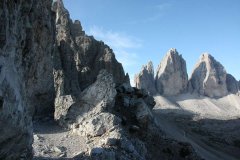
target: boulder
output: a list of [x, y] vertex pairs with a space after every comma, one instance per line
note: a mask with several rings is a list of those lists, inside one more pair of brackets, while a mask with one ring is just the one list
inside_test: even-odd
[[187, 88], [188, 80], [188, 76], [186, 67], [186, 63], [184, 59], [182, 57], [177, 51], [177, 50], [172, 48], [168, 51], [166, 55], [163, 59], [158, 67], [155, 79], [156, 86], [157, 92], [163, 95], [170, 96], [176, 95], [184, 92]]
[[135, 75], [134, 81], [136, 88], [140, 89], [144, 89], [151, 95], [155, 95], [156, 93], [156, 91], [154, 79], [154, 70], [153, 65], [151, 61], [149, 61], [147, 65], [143, 66], [141, 71], [140, 72], [140, 73]]
[[189, 81], [190, 85], [194, 92], [196, 92], [202, 95], [208, 96], [211, 97], [222, 97], [228, 94], [227, 86], [226, 81], [227, 74], [223, 66], [217, 61], [211, 55], [207, 53], [201, 55], [199, 62], [197, 63]]
[[[91, 85], [87, 88], [81, 93], [80, 98], [75, 98], [75, 99], [70, 96], [61, 96], [56, 98], [55, 105], [55, 118], [62, 126], [67, 127], [74, 128], [77, 133], [78, 126], [81, 125], [80, 131], [81, 135], [88, 135], [89, 131], [90, 123], [94, 121], [99, 120], [100, 121], [92, 126], [99, 124], [101, 128], [101, 121], [108, 120], [104, 117], [111, 117], [111, 115], [105, 116], [107, 115], [100, 116], [100, 113], [108, 109], [110, 109], [114, 106], [116, 93], [114, 80], [112, 75], [105, 70], [101, 70], [97, 78], [96, 82]], [[113, 116], [112, 118], [113, 122], [115, 120]], [[88, 124], [89, 126], [84, 126], [84, 124]]]
[[[121, 89], [124, 88], [128, 88], [126, 84], [121, 84], [123, 85], [116, 87], [117, 93], [115, 105], [115, 110], [116, 110], [121, 113], [124, 125], [126, 125], [130, 127], [128, 128], [132, 128], [132, 126], [136, 126], [138, 125], [145, 129], [146, 129], [151, 122], [153, 122], [152, 110], [155, 105], [155, 103], [154, 98], [147, 93], [143, 89], [139, 89], [135, 88], [130, 91], [126, 89]], [[136, 123], [131, 123], [133, 122], [138, 122]]]
[[71, 95], [66, 95], [64, 96], [60, 96], [55, 99], [55, 111], [54, 116], [55, 120], [59, 120], [65, 117], [68, 112], [69, 108], [75, 103], [75, 101]]
[[86, 119], [82, 121], [81, 122], [81, 127], [77, 128], [77, 129], [75, 128], [74, 132], [79, 134], [80, 135], [95, 137], [97, 136], [101, 136], [110, 130], [113, 126], [120, 125], [121, 123], [121, 119], [112, 114], [108, 113], [100, 113], [92, 117], [86, 117]]

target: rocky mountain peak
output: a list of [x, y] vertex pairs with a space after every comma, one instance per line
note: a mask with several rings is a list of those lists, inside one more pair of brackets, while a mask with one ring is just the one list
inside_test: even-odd
[[178, 54], [177, 49], [175, 48], [170, 48], [168, 52], [167, 53], [168, 56], [173, 56], [174, 54]]
[[166, 54], [162, 61], [161, 60], [159, 67], [158, 65], [157, 74], [159, 74], [163, 73], [166, 69], [168, 67], [172, 65], [173, 65], [173, 69], [177, 69], [177, 65], [176, 67], [177, 63], [175, 62], [181, 61], [182, 57], [180, 54], [179, 56], [179, 54], [175, 48], [171, 48]]
[[203, 95], [205, 95], [211, 97], [220, 97], [224, 96], [228, 93], [227, 89], [226, 80], [227, 73], [223, 66], [217, 61], [216, 61], [214, 57], [209, 54], [205, 53], [200, 56], [200, 60], [199, 61], [196, 65], [193, 71], [192, 75], [190, 79], [190, 83], [192, 87], [192, 89]]
[[199, 61], [201, 62], [205, 62], [205, 63], [210, 65], [213, 61], [213, 63], [216, 61], [214, 57], [210, 54], [206, 52], [207, 53], [204, 53], [200, 56]]
[[142, 67], [143, 69], [141, 70], [146, 70], [147, 71], [154, 76], [154, 70], [152, 61], [150, 61], [147, 63], [148, 64]]
[[135, 86], [140, 89], [145, 89], [149, 94], [154, 95], [156, 92], [154, 81], [154, 69], [152, 61], [150, 61], [146, 64], [148, 65], [144, 65], [143, 64], [142, 69], [139, 74], [135, 75], [134, 82], [135, 82]]
[[56, 23], [62, 23], [64, 22], [59, 20], [61, 19], [59, 19], [61, 15], [66, 15], [66, 17], [69, 17], [69, 11], [68, 13], [67, 9], [65, 9], [64, 5], [62, 1], [63, 0], [57, 0], [53, 2], [52, 9], [56, 14]]
[[182, 92], [187, 89], [188, 78], [186, 66], [186, 62], [185, 61], [182, 57], [177, 51], [176, 49], [172, 48], [171, 48], [163, 59], [158, 67], [156, 76], [155, 81], [157, 90], [160, 94], [167, 95], [174, 95], [178, 94]]
[[199, 59], [212, 59], [213, 57], [210, 53], [206, 52], [204, 53], [200, 56], [201, 58]]

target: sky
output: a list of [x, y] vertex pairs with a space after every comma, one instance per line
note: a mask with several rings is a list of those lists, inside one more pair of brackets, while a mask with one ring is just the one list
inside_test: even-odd
[[88, 35], [92, 35], [98, 40], [102, 40], [111, 47], [116, 55], [117, 60], [122, 63], [126, 73], [129, 73], [132, 84], [134, 75], [139, 72], [144, 64], [151, 60], [153, 62], [155, 69], [170, 48], [176, 48], [186, 61], [187, 65], [187, 69], [190, 76], [195, 65], [202, 53], [208, 52], [225, 67], [226, 71], [234, 76], [238, 80], [240, 80], [240, 0], [148, 0], [63, 0], [66, 8], [68, 9], [73, 20], [80, 20], [83, 28]]

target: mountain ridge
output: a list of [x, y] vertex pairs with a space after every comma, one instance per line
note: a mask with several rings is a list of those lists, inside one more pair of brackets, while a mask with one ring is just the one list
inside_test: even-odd
[[[222, 97], [228, 94], [228, 93], [232, 93], [237, 94], [239, 91], [239, 87], [238, 82], [232, 75], [228, 74], [222, 65], [217, 61], [215, 59], [211, 54], [207, 53], [203, 53], [200, 57], [196, 64], [190, 77], [188, 78], [186, 66], [186, 63], [182, 56], [178, 54], [177, 49], [171, 48], [166, 54], [158, 66], [156, 76], [155, 74], [154, 80], [155, 84], [151, 84], [151, 88], [155, 88], [160, 95], [165, 95], [167, 96], [176, 95], [187, 92], [196, 92], [202, 95], [205, 95], [211, 97]], [[145, 83], [149, 83], [143, 81], [139, 78], [139, 74], [136, 74], [135, 77], [135, 84], [137, 88], [144, 89], [148, 90], [148, 88], [140, 87], [136, 82], [141, 83], [143, 87]], [[171, 75], [177, 75], [178, 70], [181, 72], [179, 76], [173, 79], [172, 84], [171, 81]], [[170, 90], [171, 94], [163, 92], [162, 86]], [[176, 83], [182, 84], [183, 88], [179, 90]], [[174, 55], [179, 59], [174, 61], [173, 62], [172, 57]], [[166, 74], [166, 80], [158, 78]], [[173, 69], [166, 70], [166, 67], [169, 67], [173, 65]], [[157, 93], [155, 92], [151, 93], [151, 91], [148, 92], [153, 95]], [[143, 74], [140, 76], [145, 77], [145, 75]], [[182, 80], [181, 76], [185, 77]], [[181, 65], [178, 64], [183, 64], [183, 68]], [[175, 68], [174, 65], [178, 65]], [[164, 85], [160, 84], [164, 82]], [[218, 88], [222, 88], [219, 91]], [[168, 86], [169, 82], [171, 85]], [[211, 81], [209, 80], [214, 79]]]

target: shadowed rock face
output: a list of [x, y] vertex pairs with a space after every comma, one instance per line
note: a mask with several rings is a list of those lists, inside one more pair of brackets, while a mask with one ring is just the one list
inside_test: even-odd
[[238, 81], [238, 87], [240, 91], [240, 81]]
[[52, 69], [52, 62], [51, 55], [53, 50], [55, 27], [53, 19], [54, 16], [51, 11], [51, 1], [39, 0], [1, 0], [0, 3], [0, 83], [0, 153], [0, 159], [31, 159], [32, 155], [31, 147], [32, 139], [32, 116], [34, 112], [40, 113], [53, 108], [54, 93]]
[[57, 35], [56, 35], [58, 50], [55, 57], [55, 81], [57, 85], [55, 86], [57, 90], [57, 95], [72, 94], [77, 94], [82, 90], [86, 88], [93, 83], [96, 79], [98, 74], [101, 69], [105, 69], [113, 75], [116, 84], [120, 84], [126, 81], [126, 77], [122, 65], [117, 61], [113, 52], [109, 47], [102, 42], [96, 40], [91, 36], [87, 36], [82, 29], [80, 21], [72, 22], [69, 15], [68, 11], [65, 9], [61, 0], [59, 0], [54, 3], [53, 8], [56, 13], [56, 21]]
[[185, 91], [187, 87], [188, 81], [188, 77], [186, 67], [186, 63], [184, 59], [182, 57], [177, 51], [176, 49], [170, 49], [167, 54], [161, 62], [159, 66], [158, 67], [155, 80], [157, 92], [160, 93], [160, 94], [169, 96], [172, 95], [176, 95]]
[[230, 74], [227, 74], [226, 81], [228, 92], [235, 94], [239, 91], [238, 81]]
[[154, 79], [154, 70], [152, 62], [150, 60], [147, 65], [143, 66], [142, 69], [139, 74], [135, 75], [134, 82], [135, 82], [135, 86], [140, 89], [144, 89], [151, 95], [157, 94], [156, 93], [156, 91]]
[[221, 97], [226, 96], [228, 92], [226, 82], [226, 78], [227, 74], [223, 66], [210, 55], [208, 54], [204, 54], [200, 57], [200, 61], [197, 63], [190, 79], [190, 82], [192, 89], [202, 95], [205, 95], [211, 97]]

